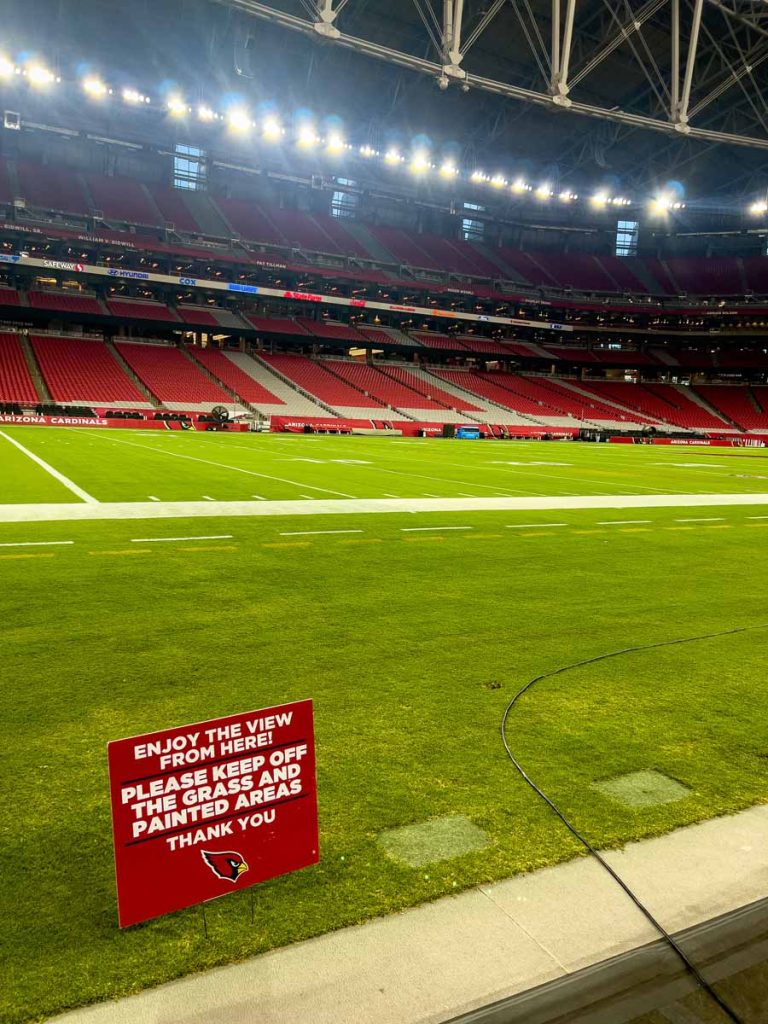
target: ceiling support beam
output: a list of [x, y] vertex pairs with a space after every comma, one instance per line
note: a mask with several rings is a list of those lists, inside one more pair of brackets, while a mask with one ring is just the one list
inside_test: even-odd
[[[690, 138], [768, 150], [768, 138], [695, 127], [687, 123], [693, 75], [696, 58], [703, 0], [694, 0], [694, 14], [685, 74], [677, 121], [663, 119], [616, 107], [609, 108], [568, 98], [567, 106], [571, 112], [636, 128], [642, 128], [664, 133], [681, 132]], [[339, 32], [334, 26], [333, 40], [339, 45], [354, 51], [439, 80], [445, 73], [442, 65], [407, 52], [387, 47], [373, 41]], [[468, 87], [547, 108], [563, 106], [550, 92], [543, 92], [460, 70], [461, 81]], [[310, 35], [316, 35], [318, 31], [313, 23], [270, 6], [260, 0], [211, 0], [222, 5], [233, 7], [249, 14]], [[668, 0], [650, 0], [644, 7], [644, 21], [650, 16], [651, 9], [657, 10]], [[454, 39], [456, 35], [456, 10], [463, 12], [463, 0], [454, 0]], [[625, 26], [612, 49], [621, 43], [631, 28]], [[571, 79], [571, 88], [575, 85], [578, 75]], [[636, 24], [642, 22], [638, 11]], [[588, 72], [582, 69], [581, 78]]]
[[673, 113], [672, 120], [677, 129], [685, 132], [689, 130], [688, 119], [688, 111], [690, 100], [693, 76], [696, 60], [703, 5], [704, 0], [694, 0], [694, 6], [691, 30], [682, 93], [678, 107]]
[[671, 67], [670, 71], [671, 83], [671, 95], [670, 104], [673, 122], [679, 109], [680, 99], [680, 0], [671, 0]]
[[552, 37], [551, 60], [551, 77], [550, 88], [554, 102], [562, 106], [571, 105], [568, 98], [569, 88], [568, 79], [572, 46], [573, 30], [576, 6], [576, 0], [566, 0], [565, 23], [562, 29], [562, 41], [560, 35], [561, 23], [560, 0], [552, 0]]

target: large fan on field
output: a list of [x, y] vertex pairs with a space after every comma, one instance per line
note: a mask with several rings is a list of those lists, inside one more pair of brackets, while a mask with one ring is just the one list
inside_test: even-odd
[[225, 422], [229, 420], [230, 416], [229, 410], [224, 405], [218, 405], [212, 409], [211, 413], [215, 418], [221, 422]]

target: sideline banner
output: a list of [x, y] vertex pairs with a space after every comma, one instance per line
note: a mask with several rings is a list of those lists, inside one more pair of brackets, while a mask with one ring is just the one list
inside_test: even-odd
[[319, 853], [312, 700], [296, 702], [108, 743], [108, 751], [119, 924], [122, 929], [319, 862]]
[[734, 435], [731, 439], [717, 438], [641, 438], [621, 436], [614, 436], [609, 439], [611, 443], [636, 444], [645, 444], [690, 447], [727, 447], [732, 448], [741, 447], [762, 448], [766, 447], [765, 435], [757, 436]]

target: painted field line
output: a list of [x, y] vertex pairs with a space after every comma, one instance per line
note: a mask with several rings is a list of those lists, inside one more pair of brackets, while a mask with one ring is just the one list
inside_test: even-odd
[[725, 517], [709, 517], [705, 518], [694, 518], [676, 519], [675, 522], [684, 523], [711, 522], [722, 521]]
[[252, 497], [253, 498], [257, 500], [268, 500], [262, 496], [254, 494]]
[[205, 536], [164, 537], [156, 538], [145, 538], [131, 539], [131, 543], [169, 542], [182, 542], [193, 541], [216, 540], [224, 540], [233, 539], [231, 535], [207, 535]]
[[35, 542], [10, 542], [0, 543], [0, 548], [18, 547], [58, 546], [63, 545], [72, 545], [76, 542], [69, 540], [63, 541]]
[[280, 532], [279, 536], [299, 536], [322, 535], [353, 534], [359, 534], [365, 532], [361, 529], [347, 529], [343, 530], [330, 530], [308, 531], [296, 531]]
[[261, 478], [289, 484], [293, 486], [302, 486], [306, 489], [335, 495], [339, 497], [355, 499], [353, 495], [288, 479], [261, 473], [241, 467], [229, 465], [177, 452], [173, 452], [150, 445], [139, 444], [125, 440], [111, 437], [107, 437], [103, 434], [93, 434], [105, 440], [146, 450], [156, 454], [189, 460], [212, 466]]
[[160, 500], [159, 498], [155, 496], [149, 495], [148, 497], [150, 501], [159, 502]]
[[768, 519], [768, 516], [748, 516], [745, 518], [752, 520], [764, 520]]
[[521, 524], [507, 525], [506, 528], [511, 529], [536, 529], [546, 527], [565, 527], [571, 525], [566, 523], [539, 523], [535, 524]]
[[217, 500], [213, 498], [213, 497], [205, 495], [202, 495], [203, 499], [209, 501], [214, 501]]
[[55, 557], [53, 553], [20, 553], [18, 554], [6, 554], [0, 555], [0, 560], [14, 560], [29, 559], [50, 558]]
[[98, 504], [97, 500], [64, 475], [3, 431], [0, 431], [0, 435], [44, 470], [84, 502], [90, 504]]
[[651, 520], [628, 520], [626, 521], [598, 521], [596, 525], [619, 525], [623, 526], [628, 525], [638, 525], [651, 523]]
[[455, 531], [471, 530], [475, 528], [471, 526], [430, 526], [432, 527], [401, 528], [400, 532], [421, 532], [444, 531], [448, 530]]

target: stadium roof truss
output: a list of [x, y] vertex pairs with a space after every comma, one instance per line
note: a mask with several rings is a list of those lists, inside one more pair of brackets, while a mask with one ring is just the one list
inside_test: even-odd
[[[559, 0], [264, 0], [212, 0], [222, 5], [434, 79], [442, 89], [480, 90], [537, 107], [587, 116], [602, 122], [567, 139], [559, 161], [579, 165], [579, 147], [611, 146], [644, 129], [672, 136], [668, 146], [654, 147], [654, 163], [662, 156], [673, 169], [702, 154], [701, 143], [734, 145], [768, 150], [768, 106], [761, 83], [768, 68], [768, 6], [761, 0]], [[639, 184], [648, 168], [638, 167], [634, 178]]]

